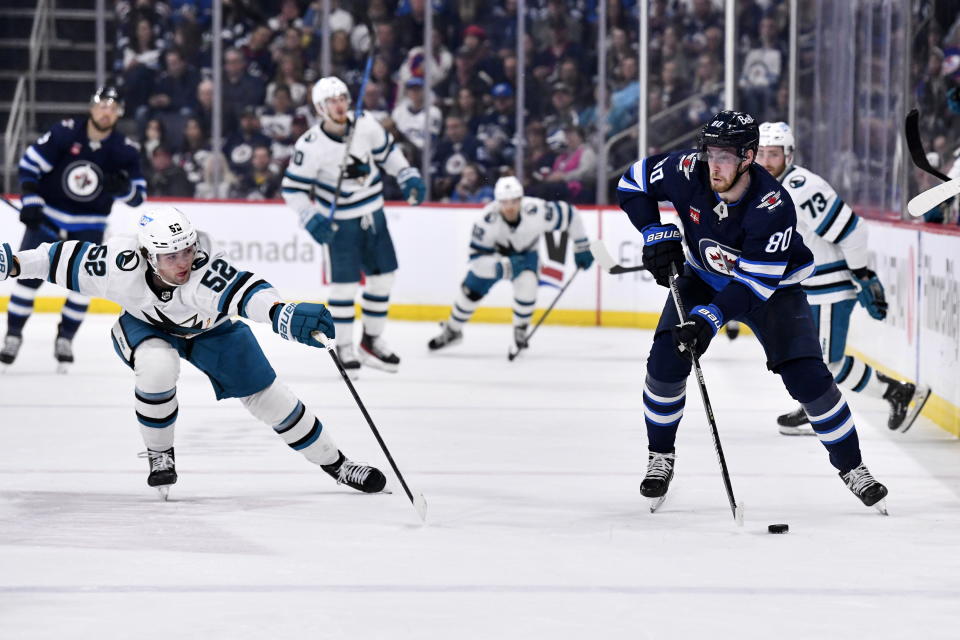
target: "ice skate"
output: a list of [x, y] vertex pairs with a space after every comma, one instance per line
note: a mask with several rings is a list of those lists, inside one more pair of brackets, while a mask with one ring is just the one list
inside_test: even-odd
[[356, 490], [366, 493], [377, 493], [383, 491], [386, 484], [386, 479], [382, 472], [374, 467], [346, 459], [342, 452], [338, 452], [339, 456], [336, 462], [321, 467], [325, 472], [336, 480], [338, 484], [344, 484]]
[[148, 458], [150, 471], [147, 481], [148, 485], [157, 489], [162, 499], [167, 501], [170, 486], [176, 483], [178, 478], [175, 467], [174, 449], [172, 447], [164, 451], [158, 451], [148, 450], [140, 453], [139, 457]]
[[783, 435], [793, 436], [796, 435], [816, 435], [803, 408], [799, 406], [796, 410], [779, 416], [777, 420], [779, 427], [779, 432]]
[[58, 364], [57, 369], [57, 373], [62, 374], [68, 373], [70, 365], [74, 363], [74, 358], [72, 350], [72, 341], [66, 338], [58, 336], [55, 342], [55, 347], [54, 354]]
[[0, 349], [0, 364], [4, 365], [0, 370], [3, 371], [14, 362], [19, 352], [22, 342], [22, 336], [8, 335], [5, 337], [2, 349]]
[[364, 333], [360, 345], [360, 361], [364, 365], [392, 373], [396, 373], [399, 367], [400, 361], [399, 357], [393, 353], [380, 336], [374, 336]]
[[453, 329], [445, 322], [439, 323], [442, 329], [441, 333], [429, 341], [428, 346], [431, 351], [439, 350], [439, 349], [456, 344], [462, 341], [463, 336], [462, 331]]
[[361, 363], [358, 359], [354, 346], [351, 344], [349, 345], [338, 345], [336, 348], [337, 355], [344, 369], [351, 380], [356, 380], [359, 375], [359, 371], [361, 367]]
[[519, 351], [528, 347], [527, 337], [528, 329], [528, 325], [518, 325], [514, 327], [514, 340], [517, 350]]
[[888, 420], [888, 428], [895, 431], [906, 432], [911, 428], [930, 395], [930, 388], [925, 386], [918, 387], [912, 383], [899, 381], [877, 372], [878, 379], [889, 386], [882, 397], [890, 404], [890, 414]]
[[648, 465], [645, 477], [640, 486], [640, 492], [645, 497], [650, 498], [650, 510], [652, 514], [663, 504], [674, 473], [675, 453], [668, 453], [648, 452]]
[[862, 462], [859, 466], [840, 476], [852, 493], [860, 499], [864, 505], [874, 507], [884, 515], [888, 515], [885, 502], [885, 498], [888, 492], [887, 487], [875, 480], [864, 464]]

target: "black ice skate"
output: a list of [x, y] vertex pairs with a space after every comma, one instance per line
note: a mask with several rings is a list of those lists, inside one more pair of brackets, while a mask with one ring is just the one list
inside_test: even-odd
[[15, 360], [22, 344], [22, 337], [20, 336], [6, 335], [3, 346], [0, 350], [0, 363], [7, 365], [11, 365]]
[[164, 451], [148, 450], [140, 453], [139, 457], [148, 458], [150, 471], [147, 481], [149, 486], [157, 488], [163, 500], [167, 500], [170, 486], [176, 483], [178, 478], [175, 467], [174, 448], [172, 447]]
[[783, 435], [793, 436], [794, 435], [816, 435], [803, 408], [799, 406], [796, 410], [779, 416], [777, 420], [779, 427], [779, 432]]
[[514, 341], [518, 351], [528, 347], [527, 335], [528, 333], [528, 325], [518, 325], [514, 327]]
[[379, 336], [374, 336], [364, 333], [360, 345], [360, 357], [362, 364], [385, 371], [393, 373], [398, 371], [400, 360], [398, 356], [392, 352], [383, 339]]
[[918, 387], [912, 383], [899, 381], [888, 377], [877, 371], [878, 379], [888, 385], [883, 397], [890, 405], [890, 414], [888, 420], [888, 429], [905, 432], [911, 428], [930, 395], [930, 387], [922, 386]]
[[640, 486], [640, 491], [643, 496], [651, 499], [650, 504], [651, 513], [655, 512], [664, 502], [669, 486], [674, 474], [675, 453], [660, 453], [650, 451], [648, 455], [648, 465], [645, 477]]
[[864, 464], [862, 462], [859, 466], [840, 476], [851, 491], [867, 506], [873, 506], [884, 515], [887, 515], [885, 500], [888, 491], [886, 487], [874, 479]]
[[357, 380], [361, 364], [356, 355], [356, 351], [352, 345], [339, 345], [336, 347], [337, 355], [345, 371], [352, 380]]
[[64, 337], [58, 336], [55, 342], [54, 354], [58, 364], [57, 369], [57, 373], [64, 374], [68, 372], [70, 365], [74, 363], [74, 358], [72, 350], [72, 341]]
[[741, 328], [739, 321], [729, 321], [726, 326], [726, 334], [729, 340], [733, 341], [739, 336]]
[[438, 350], [442, 348], [456, 344], [462, 341], [463, 335], [461, 330], [452, 329], [447, 323], [443, 322], [441, 324], [442, 330], [440, 334], [429, 341], [428, 346], [430, 350]]
[[338, 484], [344, 484], [352, 488], [365, 493], [377, 493], [382, 491], [386, 484], [386, 479], [382, 472], [374, 467], [346, 459], [342, 452], [338, 452], [338, 458], [335, 463], [320, 466], [325, 472], [336, 480]]

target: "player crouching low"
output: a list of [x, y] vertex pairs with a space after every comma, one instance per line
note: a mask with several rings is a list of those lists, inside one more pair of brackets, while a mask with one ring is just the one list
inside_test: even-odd
[[575, 243], [574, 259], [578, 268], [587, 270], [593, 261], [583, 223], [576, 210], [566, 202], [551, 202], [523, 195], [523, 187], [514, 176], [499, 178], [495, 186], [495, 200], [484, 208], [481, 218], [474, 227], [470, 243], [470, 267], [447, 321], [441, 324], [442, 332], [427, 343], [431, 350], [437, 350], [462, 341], [462, 327], [471, 317], [483, 298], [500, 279], [512, 281], [514, 292], [513, 315], [514, 340], [518, 349], [525, 349], [529, 323], [535, 308], [539, 282], [537, 246], [542, 235], [548, 232], [568, 230]]
[[164, 499], [177, 478], [174, 455], [174, 429], [178, 414], [176, 387], [182, 357], [204, 372], [212, 383], [217, 399], [239, 398], [251, 414], [272, 427], [284, 442], [341, 483], [363, 492], [374, 493], [383, 490], [386, 478], [378, 469], [346, 459], [320, 421], [277, 377], [247, 324], [230, 320], [234, 315], [269, 324], [283, 338], [323, 349], [315, 334], [334, 335], [331, 315], [322, 304], [286, 303], [269, 283], [228, 263], [220, 254], [212, 256], [198, 246], [198, 234], [189, 220], [177, 208], [155, 204], [141, 217], [138, 238], [116, 237], [102, 245], [76, 241], [44, 243], [37, 248], [14, 253], [8, 243], [0, 244], [0, 282], [8, 277], [43, 278], [81, 294], [117, 301], [125, 310], [111, 331], [115, 351], [135, 373], [135, 410], [147, 451], [141, 455], [149, 459], [148, 485], [157, 487]]

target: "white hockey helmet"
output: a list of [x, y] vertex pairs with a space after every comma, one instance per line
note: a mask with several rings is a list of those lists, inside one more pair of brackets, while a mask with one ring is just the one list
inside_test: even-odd
[[496, 201], [512, 200], [522, 198], [524, 194], [522, 185], [516, 177], [512, 176], [505, 176], [498, 179], [494, 188], [494, 195]]
[[138, 223], [138, 243], [150, 266], [159, 274], [157, 256], [164, 254], [176, 253], [195, 245], [198, 240], [198, 234], [190, 220], [178, 209], [169, 205], [151, 205], [141, 216]]
[[326, 100], [344, 95], [347, 97], [348, 107], [349, 107], [351, 97], [347, 85], [341, 80], [334, 76], [327, 76], [322, 78], [316, 82], [313, 88], [311, 97], [320, 119], [326, 118]]
[[779, 146], [783, 147], [785, 155], [789, 156], [793, 154], [795, 147], [795, 140], [792, 132], [788, 124], [784, 122], [763, 122], [759, 128], [759, 146]]

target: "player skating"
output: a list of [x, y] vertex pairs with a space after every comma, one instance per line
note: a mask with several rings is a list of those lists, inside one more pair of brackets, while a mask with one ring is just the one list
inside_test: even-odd
[[[874, 479], [862, 461], [859, 442], [851, 413], [824, 362], [808, 303], [799, 283], [814, 271], [813, 256], [795, 231], [796, 216], [791, 198], [771, 175], [754, 165], [760, 136], [757, 123], [749, 114], [723, 110], [702, 129], [698, 149], [654, 155], [633, 164], [617, 185], [620, 205], [644, 237], [643, 264], [660, 285], [667, 286], [674, 268], [681, 273], [676, 282], [687, 316], [680, 319], [671, 299], [664, 306], [648, 359], [643, 399], [649, 451], [647, 472], [640, 493], [655, 500], [665, 496], [674, 473], [676, 433], [684, 410], [686, 381], [691, 371], [690, 350], [700, 356], [727, 319], [740, 319], [754, 331], [765, 350], [768, 368], [780, 375], [788, 391], [804, 409], [846, 486], [865, 504], [883, 510], [887, 488]], [[672, 201], [684, 229], [683, 240], [675, 224], [661, 224], [658, 201]]]
[[[355, 375], [361, 364], [391, 372], [397, 372], [400, 360], [382, 338], [397, 264], [396, 254], [383, 210], [382, 171], [396, 177], [407, 200], [417, 204], [422, 202], [425, 190], [419, 171], [410, 166], [393, 139], [373, 117], [362, 112], [356, 121], [350, 114], [350, 96], [346, 85], [335, 76], [318, 80], [312, 91], [312, 98], [320, 121], [299, 138], [282, 183], [282, 194], [288, 206], [298, 213], [301, 223], [317, 242], [329, 246], [331, 283], [328, 305], [336, 327], [339, 356], [345, 368]], [[361, 299], [363, 333], [359, 346], [359, 360], [353, 342], [354, 306], [362, 275], [366, 279]], [[340, 185], [340, 168], [349, 139], [349, 159]], [[336, 204], [334, 220], [328, 218], [335, 196]]]
[[[101, 243], [109, 214], [115, 200], [137, 207], [146, 196], [146, 182], [142, 176], [139, 161], [139, 146], [114, 129], [123, 112], [123, 102], [115, 88], [106, 86], [98, 89], [91, 98], [88, 118], [84, 120], [69, 119], [61, 121], [27, 148], [19, 164], [22, 206], [19, 219], [27, 227], [20, 245], [21, 250], [37, 248], [41, 243], [64, 239]], [[22, 343], [23, 328], [32, 313], [36, 294], [43, 279], [20, 279], [13, 290], [8, 308], [8, 328], [0, 354], [0, 364], [9, 365], [15, 361]], [[54, 347], [54, 354], [61, 372], [73, 361], [72, 341], [83, 319], [89, 303], [87, 297], [71, 290], [64, 306]]]
[[197, 246], [197, 233], [189, 220], [177, 208], [152, 205], [141, 217], [137, 238], [115, 237], [103, 245], [78, 241], [58, 241], [14, 254], [9, 244], [0, 244], [0, 280], [20, 276], [45, 279], [77, 293], [105, 298], [121, 305], [125, 311], [111, 330], [115, 351], [135, 373], [135, 409], [149, 462], [148, 484], [159, 489], [164, 498], [177, 479], [174, 455], [174, 429], [178, 414], [176, 390], [181, 358], [186, 359], [207, 375], [218, 399], [239, 398], [250, 413], [273, 428], [283, 441], [340, 482], [363, 492], [379, 492], [385, 487], [385, 478], [378, 469], [346, 459], [318, 419], [277, 377], [247, 325], [230, 319], [233, 315], [268, 324], [283, 338], [323, 348], [313, 335], [317, 331], [333, 338], [333, 320], [324, 305], [284, 303], [276, 289], [256, 275], [233, 266], [220, 254], [212, 256]]
[[470, 244], [470, 267], [452, 308], [450, 318], [443, 323], [441, 333], [428, 342], [430, 350], [437, 350], [461, 341], [463, 325], [469, 320], [483, 298], [498, 281], [505, 279], [512, 282], [514, 292], [513, 311], [514, 341], [518, 350], [525, 348], [528, 328], [535, 307], [539, 282], [537, 248], [544, 233], [567, 230], [574, 241], [574, 259], [578, 268], [586, 270], [594, 262], [582, 221], [575, 208], [564, 202], [551, 202], [523, 195], [523, 187], [514, 176], [499, 178], [495, 186], [495, 200], [484, 208], [480, 218], [473, 228]]
[[[906, 432], [914, 423], [930, 394], [930, 387], [890, 378], [856, 357], [845, 353], [846, 341], [852, 311], [858, 300], [873, 319], [884, 320], [887, 310], [884, 289], [876, 273], [867, 267], [867, 226], [822, 177], [794, 163], [794, 137], [789, 126], [782, 122], [766, 122], [760, 125], [757, 162], [780, 181], [795, 203], [799, 231], [806, 245], [813, 253], [816, 266], [813, 275], [801, 284], [812, 311], [826, 363], [838, 385], [851, 391], [886, 400], [890, 406], [888, 428]], [[781, 432], [786, 435], [814, 434], [803, 408], [777, 417]]]

